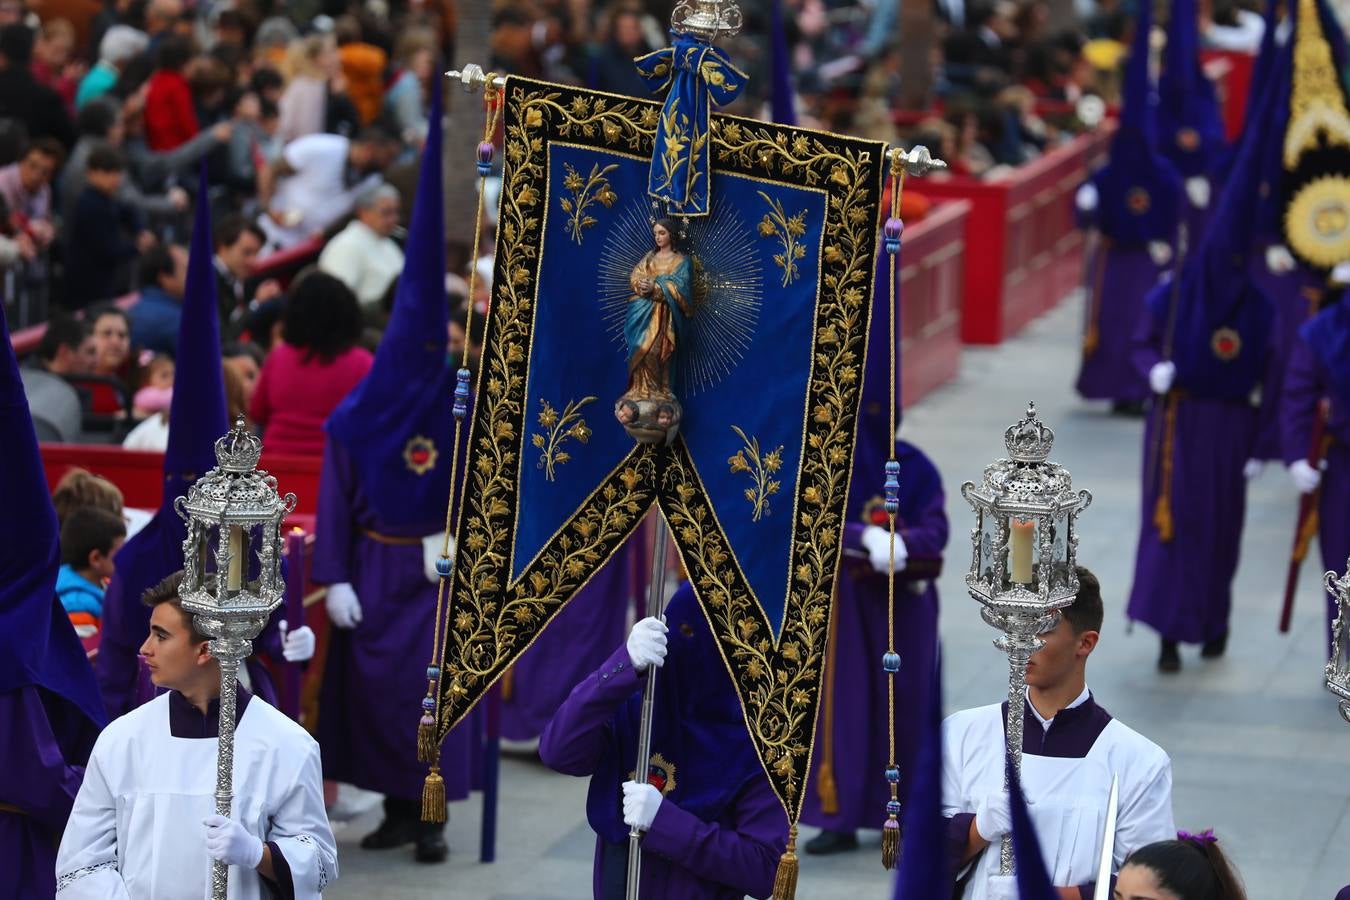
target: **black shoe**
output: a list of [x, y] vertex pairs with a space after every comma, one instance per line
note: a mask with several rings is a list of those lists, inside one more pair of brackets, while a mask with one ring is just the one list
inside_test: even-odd
[[1222, 657], [1225, 652], [1229, 633], [1226, 631], [1220, 636], [1212, 640], [1206, 642], [1202, 645], [1201, 656], [1207, 659], [1212, 659]]
[[1173, 673], [1181, 671], [1181, 660], [1179, 654], [1177, 641], [1162, 639], [1161, 644], [1161, 651], [1158, 663], [1159, 672]]
[[378, 828], [363, 838], [360, 843], [361, 849], [374, 850], [390, 849], [411, 843], [417, 840], [419, 836], [418, 822], [407, 818], [386, 816]]
[[804, 848], [806, 853], [814, 855], [826, 855], [855, 850], [859, 847], [855, 832], [842, 832], [825, 830], [805, 844]]
[[444, 838], [441, 825], [437, 824], [428, 829], [423, 830], [416, 839], [415, 846], [415, 860], [420, 863], [442, 863], [448, 858], [449, 852], [448, 846]]
[[1112, 414], [1127, 417], [1142, 417], [1145, 412], [1145, 405], [1143, 401], [1115, 401], [1112, 405], [1111, 410]]

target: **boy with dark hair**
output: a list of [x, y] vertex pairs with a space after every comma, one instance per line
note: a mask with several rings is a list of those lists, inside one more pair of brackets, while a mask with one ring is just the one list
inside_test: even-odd
[[62, 523], [60, 535], [62, 562], [56, 585], [56, 593], [81, 638], [97, 633], [101, 621], [104, 586], [114, 571], [113, 558], [126, 538], [126, 526], [119, 515], [102, 508], [89, 506], [75, 509]]
[[212, 860], [230, 865], [230, 896], [242, 900], [275, 895], [316, 900], [322, 888], [337, 878], [336, 847], [324, 809], [318, 745], [300, 726], [237, 684], [233, 818], [213, 815], [221, 670], [193, 616], [182, 607], [180, 570], [145, 592], [141, 601], [152, 608], [148, 635], [140, 649], [156, 686], [167, 691], [112, 723], [97, 740], [61, 843], [56, 868], [62, 899], [208, 894]]
[[[1176, 835], [1172, 814], [1170, 758], [1155, 744], [1118, 721], [1096, 703], [1084, 680], [1086, 662], [1098, 643], [1103, 614], [1100, 584], [1091, 571], [1079, 566], [1079, 593], [1054, 627], [1042, 635], [1043, 645], [1027, 665], [1021, 776], [1033, 821], [1061, 898], [1087, 900], [1094, 896], [1099, 852], [1113, 776], [1120, 780], [1113, 872], [1135, 848]], [[1015, 877], [999, 875], [999, 853], [995, 846], [1011, 829], [1008, 795], [1004, 785], [1007, 702], [958, 712], [943, 722], [944, 775], [943, 798], [953, 856], [960, 863], [959, 896], [967, 900], [1011, 900], [1018, 896]]]
[[94, 302], [113, 298], [125, 285], [125, 266], [139, 254], [154, 244], [153, 235], [144, 230], [140, 213], [132, 206], [116, 199], [126, 168], [125, 156], [110, 144], [100, 144], [89, 152], [86, 167], [86, 184], [77, 201], [67, 250], [66, 305], [70, 309], [82, 308]]

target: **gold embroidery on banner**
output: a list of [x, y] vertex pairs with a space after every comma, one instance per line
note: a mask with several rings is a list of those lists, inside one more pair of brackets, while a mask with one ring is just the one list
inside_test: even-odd
[[752, 521], [758, 522], [762, 516], [771, 513], [769, 498], [779, 492], [782, 482], [771, 477], [782, 467], [783, 444], [761, 456], [758, 438], [748, 437], [742, 429], [734, 425], [730, 428], [739, 436], [744, 446], [729, 458], [728, 462], [731, 473], [745, 472], [750, 474], [754, 486], [744, 490], [744, 495], [752, 507]]
[[1329, 146], [1339, 146], [1350, 149], [1350, 121], [1340, 79], [1334, 65], [1330, 46], [1325, 36], [1315, 0], [1299, 0], [1297, 31], [1294, 47], [1293, 82], [1290, 100], [1290, 110], [1284, 144], [1283, 161], [1285, 170], [1294, 170], [1302, 153], [1317, 149], [1320, 134]]
[[537, 467], [544, 470], [546, 480], [555, 481], [556, 466], [566, 464], [572, 456], [561, 448], [570, 437], [585, 445], [591, 436], [591, 431], [579, 411], [586, 405], [596, 400], [596, 396], [587, 396], [578, 401], [569, 401], [561, 414], [546, 400], [541, 400], [542, 407], [537, 417], [539, 425], [546, 430], [532, 435], [532, 444], [541, 451]]
[[787, 287], [799, 278], [798, 261], [806, 255], [806, 245], [801, 239], [806, 233], [805, 217], [806, 209], [788, 218], [781, 203], [775, 198], [770, 197], [762, 191], [758, 191], [759, 196], [770, 206], [770, 212], [765, 214], [757, 227], [761, 238], [777, 238], [782, 246], [782, 252], [774, 255], [773, 260], [783, 271], [781, 286]]
[[595, 201], [609, 209], [619, 199], [605, 176], [618, 167], [618, 163], [602, 167], [595, 163], [586, 179], [569, 163], [564, 163], [566, 174], [563, 185], [573, 196], [560, 198], [560, 208], [569, 215], [566, 224], [568, 234], [578, 245], [582, 244], [584, 230], [597, 224], [597, 220], [585, 212]]

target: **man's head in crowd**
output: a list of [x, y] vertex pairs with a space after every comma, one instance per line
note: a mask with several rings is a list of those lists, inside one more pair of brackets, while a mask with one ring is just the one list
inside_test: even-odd
[[144, 11], [146, 32], [152, 36], [157, 36], [172, 30], [180, 18], [184, 9], [182, 0], [150, 0]]
[[385, 129], [375, 124], [361, 129], [351, 143], [349, 154], [349, 160], [353, 168], [363, 175], [380, 172], [392, 165], [400, 149], [397, 139]]
[[117, 24], [110, 27], [101, 39], [99, 46], [99, 57], [102, 62], [115, 68], [120, 71], [132, 60], [139, 56], [148, 47], [148, 38], [145, 33], [128, 25]]
[[142, 258], [140, 268], [140, 281], [142, 288], [155, 286], [171, 297], [181, 301], [185, 293], [185, 287], [188, 256], [186, 249], [178, 245], [167, 245], [159, 244], [147, 251]]
[[12, 24], [0, 28], [0, 64], [7, 70], [26, 70], [30, 65], [34, 40], [33, 31], [23, 24]]
[[110, 196], [115, 195], [121, 186], [126, 166], [125, 159], [120, 150], [107, 143], [102, 143], [92, 148], [87, 158], [86, 171], [86, 180], [90, 186], [101, 193]]
[[102, 508], [88, 506], [74, 510], [63, 522], [60, 532], [60, 545], [63, 563], [95, 583], [101, 583], [112, 577], [114, 570], [114, 556], [125, 541], [126, 526], [121, 516]]
[[244, 280], [253, 275], [256, 259], [265, 241], [265, 235], [257, 225], [243, 216], [235, 214], [221, 219], [215, 228], [213, 238], [216, 257], [235, 279]]
[[1047, 690], [1062, 686], [1074, 679], [1083, 679], [1087, 659], [1097, 645], [1104, 617], [1100, 583], [1094, 574], [1080, 565], [1077, 569], [1080, 585], [1074, 602], [1063, 610], [1059, 622], [1055, 628], [1041, 636], [1045, 644], [1032, 658], [1026, 673], [1027, 685]]
[[76, 127], [79, 134], [83, 137], [95, 138], [112, 146], [120, 146], [125, 136], [121, 112], [121, 104], [111, 97], [103, 96], [88, 101], [78, 112], [76, 118]]
[[33, 53], [34, 57], [52, 72], [60, 73], [71, 60], [75, 42], [75, 29], [68, 20], [59, 18], [47, 20], [38, 32]]
[[38, 355], [47, 371], [60, 375], [83, 375], [92, 372], [97, 356], [97, 347], [92, 332], [87, 323], [64, 314], [56, 314], [49, 321], [45, 332], [38, 346]]
[[388, 184], [381, 184], [362, 193], [356, 200], [356, 218], [381, 237], [389, 237], [398, 225], [400, 220], [400, 195], [396, 187]]
[[28, 145], [18, 164], [18, 172], [21, 184], [26, 192], [33, 193], [38, 191], [44, 186], [49, 184], [63, 161], [64, 153], [60, 143], [50, 138], [41, 138]]

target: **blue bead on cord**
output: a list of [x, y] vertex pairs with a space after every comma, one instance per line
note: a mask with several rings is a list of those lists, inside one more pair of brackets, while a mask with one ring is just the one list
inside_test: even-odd
[[885, 672], [893, 674], [899, 671], [901, 664], [901, 658], [899, 654], [893, 651], [889, 651], [883, 654], [882, 661], [882, 666]]
[[456, 385], [454, 393], [453, 414], [456, 418], [462, 420], [467, 414], [469, 391], [470, 371], [466, 368], [461, 367], [456, 374]]
[[452, 562], [447, 556], [440, 556], [435, 563], [435, 568], [439, 576], [443, 578], [447, 578], [451, 575], [452, 567]]
[[889, 254], [894, 255], [899, 252], [901, 244], [901, 237], [903, 230], [903, 223], [899, 218], [889, 217], [883, 227], [883, 244], [885, 251]]
[[888, 815], [894, 816], [898, 816], [901, 810], [901, 806], [898, 800], [891, 800], [887, 802], [886, 809]]
[[429, 713], [434, 711], [436, 700], [432, 697], [424, 697], [422, 700], [422, 708]]
[[480, 142], [477, 148], [477, 171], [480, 177], [487, 177], [491, 172], [494, 153], [494, 145], [490, 142]]
[[426, 676], [429, 681], [433, 681], [438, 680], [440, 673], [439, 667], [433, 666], [429, 666], [426, 671]]
[[888, 783], [893, 784], [898, 784], [900, 780], [900, 773], [898, 767], [888, 767], [885, 771], [885, 777]]
[[886, 512], [892, 516], [897, 515], [899, 508], [898, 499], [899, 483], [898, 479], [900, 468], [898, 461], [889, 459], [885, 465], [885, 477], [884, 488], [885, 500], [884, 504]]

